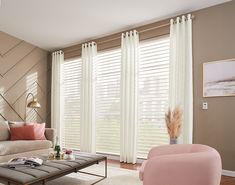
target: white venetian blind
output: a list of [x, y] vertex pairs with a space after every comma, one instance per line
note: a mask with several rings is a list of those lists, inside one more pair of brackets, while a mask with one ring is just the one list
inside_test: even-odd
[[63, 76], [64, 98], [64, 120], [62, 130], [62, 146], [65, 148], [75, 149], [79, 149], [80, 147], [80, 92], [81, 70], [81, 58], [73, 60], [67, 61], [63, 64]]
[[164, 118], [165, 112], [168, 108], [168, 102], [169, 80], [169, 37], [166, 37], [157, 39], [143, 42], [140, 43], [139, 81], [139, 107], [138, 130], [137, 139], [138, 137], [137, 146], [137, 156], [145, 158], [152, 147], [169, 143], [167, 131], [165, 126], [165, 122]]
[[99, 152], [113, 154], [120, 154], [120, 76], [121, 54], [121, 49], [116, 50], [106, 51], [98, 54], [96, 68], [96, 76], [97, 74], [96, 83], [96, 151]]

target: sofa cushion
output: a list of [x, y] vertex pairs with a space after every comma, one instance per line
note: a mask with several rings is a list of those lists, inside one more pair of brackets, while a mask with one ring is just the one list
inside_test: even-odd
[[10, 136], [8, 122], [6, 121], [0, 121], [0, 141], [4, 141], [9, 139]]
[[47, 140], [19, 140], [15, 141], [1, 141], [0, 144], [0, 156], [14, 154], [20, 153], [37, 150], [43, 149], [47, 149], [52, 147], [52, 142]]

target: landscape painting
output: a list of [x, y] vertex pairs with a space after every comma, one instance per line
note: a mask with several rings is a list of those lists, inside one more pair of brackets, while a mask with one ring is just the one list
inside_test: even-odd
[[235, 59], [231, 59], [227, 60], [224, 60], [212, 62], [208, 62], [203, 64], [203, 97], [207, 97], [228, 96], [235, 96]]

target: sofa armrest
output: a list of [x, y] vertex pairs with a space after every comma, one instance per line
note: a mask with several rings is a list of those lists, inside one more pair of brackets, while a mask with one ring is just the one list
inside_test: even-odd
[[56, 130], [52, 128], [45, 128], [45, 135], [46, 139], [52, 142], [54, 148], [55, 145], [56, 139]]

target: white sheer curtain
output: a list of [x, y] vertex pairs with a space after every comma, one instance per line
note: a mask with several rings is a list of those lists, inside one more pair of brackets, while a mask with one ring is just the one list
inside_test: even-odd
[[180, 139], [180, 143], [192, 143], [193, 125], [193, 87], [192, 64], [192, 19], [190, 14], [186, 16], [177, 17], [175, 22], [172, 18], [170, 24], [170, 85], [169, 90], [170, 88], [169, 102], [171, 109], [177, 106], [181, 106], [183, 109], [184, 118], [183, 119], [183, 124], [182, 133]]
[[81, 115], [80, 136], [80, 147], [81, 151], [86, 152], [94, 153], [96, 152], [95, 143], [95, 60], [97, 53], [97, 46], [95, 42], [89, 42], [91, 43], [86, 43], [82, 45], [82, 61], [81, 94]]
[[52, 72], [51, 91], [51, 127], [55, 129], [57, 133], [58, 138], [58, 142], [60, 143], [61, 133], [61, 128], [63, 117], [63, 104], [62, 97], [63, 99], [62, 82], [62, 65], [64, 61], [64, 54], [61, 50], [52, 53]]
[[136, 163], [136, 150], [137, 136], [136, 138], [137, 130], [137, 113], [138, 109], [137, 92], [138, 63], [138, 56], [139, 36], [136, 30], [125, 33], [122, 34], [121, 51], [122, 49], [121, 67], [121, 126], [121, 130], [120, 161], [130, 163]]

